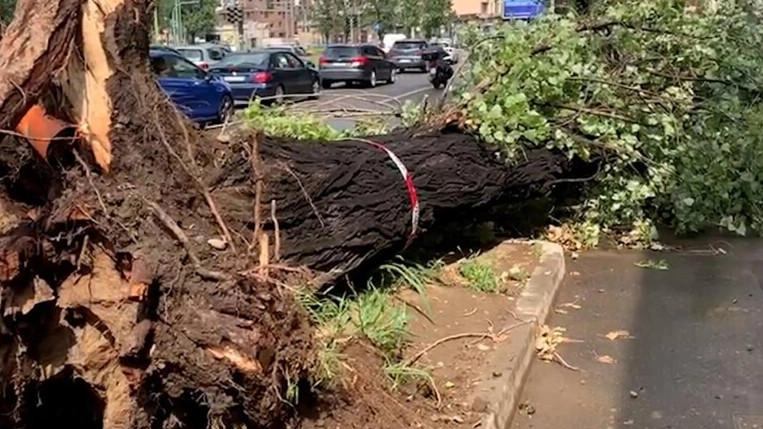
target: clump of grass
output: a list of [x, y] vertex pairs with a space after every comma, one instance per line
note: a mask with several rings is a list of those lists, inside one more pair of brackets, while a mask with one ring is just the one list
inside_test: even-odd
[[472, 258], [462, 263], [459, 268], [460, 274], [467, 280], [469, 287], [481, 292], [492, 293], [500, 292], [501, 282], [489, 265], [476, 259]]
[[439, 273], [445, 265], [442, 260], [436, 260], [431, 262], [425, 266], [417, 263], [408, 263], [401, 257], [397, 257], [398, 261], [393, 263], [385, 264], [380, 267], [381, 271], [391, 278], [391, 285], [394, 287], [407, 286], [414, 290], [421, 296], [426, 296], [426, 285], [435, 281]]
[[356, 324], [360, 332], [365, 337], [376, 347], [388, 356], [392, 356], [398, 353], [409, 336], [408, 327], [408, 317], [404, 305], [393, 304], [389, 295], [378, 289], [372, 288], [358, 297]]
[[331, 386], [336, 382], [340, 374], [340, 366], [345, 357], [341, 354], [339, 343], [340, 339], [352, 335], [351, 308], [348, 300], [341, 298], [320, 299], [309, 291], [303, 290], [297, 293], [297, 299], [308, 314], [316, 328], [317, 356], [317, 365], [315, 377], [313, 382], [314, 386], [322, 385]]

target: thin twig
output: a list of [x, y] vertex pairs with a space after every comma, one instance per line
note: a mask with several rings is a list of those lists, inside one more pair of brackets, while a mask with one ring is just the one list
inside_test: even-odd
[[[76, 149], [72, 151], [75, 157], [75, 158], [82, 167], [84, 171], [89, 184], [95, 193], [100, 206], [104, 213], [104, 215], [108, 220], [112, 221], [101, 194], [93, 182], [91, 170], [85, 161], [81, 157]], [[112, 220], [124, 231], [125, 231], [133, 242], [137, 243], [138, 241], [134, 233], [121, 222], [116, 220]], [[85, 211], [81, 208], [79, 209], [83, 211]], [[95, 220], [91, 218], [94, 223]]]
[[277, 262], [280, 258], [280, 229], [278, 220], [276, 216], [276, 200], [271, 200], [271, 219], [273, 223], [274, 227], [274, 250], [273, 261]]
[[402, 298], [398, 296], [395, 296], [394, 298], [405, 305], [410, 307], [427, 319], [431, 324], [436, 325], [436, 323], [421, 307]]
[[493, 334], [488, 333], [463, 333], [451, 335], [440, 339], [434, 342], [427, 346], [405, 362], [405, 366], [411, 366], [420, 359], [427, 353], [438, 346], [447, 342], [459, 339], [476, 337], [484, 339], [493, 337]]
[[558, 352], [554, 352], [554, 357], [556, 361], [564, 367], [570, 370], [575, 371], [580, 371], [580, 368], [576, 367], [573, 366], [566, 362]]
[[191, 247], [190, 241], [187, 236], [174, 219], [168, 214], [157, 204], [144, 198], [145, 203], [151, 207], [155, 216], [168, 228], [184, 248], [195, 269], [195, 272], [201, 277], [205, 279], [216, 280], [229, 280], [231, 277], [223, 273], [209, 270], [202, 267], [200, 260]]
[[285, 163], [279, 161], [278, 166], [283, 169], [291, 175], [297, 182], [307, 202], [308, 202], [322, 227], [326, 226], [324, 221], [313, 201], [307, 192], [302, 182], [295, 172], [288, 167]]
[[250, 161], [255, 183], [255, 197], [253, 209], [253, 216], [254, 228], [252, 241], [250, 249], [250, 253], [253, 252], [255, 246], [259, 245], [262, 225], [261, 216], [261, 204], [263, 189], [262, 165], [259, 156], [259, 152], [262, 135], [260, 132], [256, 132], [253, 139], [250, 157]]
[[[224, 237], [234, 252], [237, 251], [231, 235], [226, 225], [215, 204], [210, 192], [206, 186], [197, 175], [193, 173], [180, 156], [172, 147], [169, 143], [159, 120], [157, 112], [154, 112], [154, 122], [160, 135], [160, 140], [165, 148], [178, 162], [186, 174], [190, 176], [199, 189], [203, 196]], [[190, 149], [190, 143], [187, 139], [186, 144]]]

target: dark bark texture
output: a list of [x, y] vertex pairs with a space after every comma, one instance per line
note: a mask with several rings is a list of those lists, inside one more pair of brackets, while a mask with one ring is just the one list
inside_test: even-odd
[[[281, 239], [281, 256], [289, 262], [329, 273], [327, 279], [346, 274], [368, 262], [401, 250], [408, 244], [412, 231], [410, 198], [404, 178], [388, 155], [361, 139], [356, 141], [306, 143], [266, 140], [261, 152], [266, 168], [267, 181], [264, 201], [268, 209], [263, 218], [268, 229], [273, 230], [274, 224], [270, 216], [270, 202], [274, 200]], [[420, 204], [419, 234], [434, 224], [470, 215], [496, 204], [517, 203], [551, 194], [557, 184], [571, 178], [581, 178], [589, 176], [597, 163], [568, 159], [563, 153], [540, 149], [526, 151], [525, 158], [509, 163], [499, 151], [464, 133], [423, 132], [418, 134], [407, 132], [373, 138], [374, 142], [382, 143], [400, 159], [411, 173]], [[248, 155], [230, 160], [212, 183], [213, 194], [224, 208], [234, 230], [251, 231], [253, 191], [251, 165]]]

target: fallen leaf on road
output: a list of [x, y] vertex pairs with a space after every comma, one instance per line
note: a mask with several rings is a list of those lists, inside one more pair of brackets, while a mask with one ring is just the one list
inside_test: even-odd
[[580, 272], [576, 271], [572, 271], [568, 274], [571, 276], [580, 276]]
[[555, 309], [555, 313], [560, 314], [562, 314], [565, 315], [569, 313], [565, 310], [559, 309]]
[[563, 303], [558, 307], [567, 308], [577, 309], [576, 310], [583, 308], [581, 306], [573, 302], [567, 302], [569, 303]]
[[612, 341], [622, 338], [623, 339], [633, 339], [634, 337], [630, 335], [629, 331], [623, 330], [619, 330], [615, 331], [612, 331], [605, 335], [605, 337]]
[[596, 357], [596, 360], [601, 363], [613, 365], [616, 364], [616, 360], [610, 356], [608, 355], [601, 355]]

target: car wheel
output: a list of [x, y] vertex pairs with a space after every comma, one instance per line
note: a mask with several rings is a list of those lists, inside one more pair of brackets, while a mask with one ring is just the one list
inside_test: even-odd
[[367, 82], [368, 87], [373, 88], [375, 88], [377, 85], [377, 80], [376, 71], [374, 70], [372, 70], [368, 81]]
[[219, 123], [225, 123], [230, 120], [234, 113], [235, 108], [233, 100], [230, 95], [226, 95], [222, 98], [218, 112], [218, 119]]
[[322, 83], [322, 87], [325, 89], [330, 89], [332, 86], [333, 82], [328, 80], [323, 80]]
[[388, 84], [394, 84], [396, 80], [397, 70], [394, 68], [393, 67], [390, 71], [390, 75], [388, 80], [387, 81]]
[[275, 90], [274, 96], [273, 100], [275, 105], [280, 105], [284, 103], [284, 89], [282, 85], [278, 85]]
[[313, 100], [315, 100], [319, 98], [321, 85], [319, 81], [315, 80], [312, 85], [312, 94], [309, 98]]

